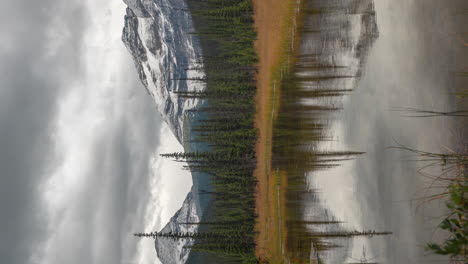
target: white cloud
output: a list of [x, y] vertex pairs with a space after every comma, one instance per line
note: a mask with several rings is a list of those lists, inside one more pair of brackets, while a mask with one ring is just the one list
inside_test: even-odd
[[[150, 178], [151, 197], [147, 205], [144, 219], [145, 225], [144, 232], [158, 231], [162, 229], [174, 214], [181, 206], [186, 195], [190, 190], [192, 183], [191, 175], [188, 171], [182, 170], [184, 164], [160, 157], [159, 154], [177, 152], [183, 151], [183, 149], [168, 126], [165, 124], [161, 126], [160, 139], [160, 144], [150, 163], [153, 174]], [[136, 258], [138, 264], [160, 263], [156, 257], [153, 240], [141, 240], [138, 245], [138, 252]]]

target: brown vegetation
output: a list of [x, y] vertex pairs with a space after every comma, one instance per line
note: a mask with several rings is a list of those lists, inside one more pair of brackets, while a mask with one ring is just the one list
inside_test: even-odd
[[295, 4], [296, 0], [254, 0], [255, 25], [258, 38], [255, 45], [259, 58], [257, 80], [257, 94], [256, 101], [257, 109], [255, 124], [259, 131], [259, 138], [256, 146], [257, 160], [257, 167], [255, 174], [258, 180], [257, 190], [256, 211], [258, 218], [256, 226], [256, 230], [259, 232], [256, 240], [257, 244], [257, 258], [264, 260], [268, 259], [271, 263], [275, 263], [274, 259], [281, 250], [278, 248], [280, 227], [277, 205], [281, 199], [279, 199], [280, 193], [275, 187], [275, 183], [271, 169], [272, 111], [273, 111], [271, 103], [275, 84], [272, 78], [275, 67], [279, 66], [282, 49], [283, 33], [288, 21], [287, 21], [291, 7]]

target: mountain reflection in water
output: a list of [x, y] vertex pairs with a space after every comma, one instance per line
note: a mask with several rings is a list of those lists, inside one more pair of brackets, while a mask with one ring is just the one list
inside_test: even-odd
[[279, 101], [279, 114], [274, 123], [272, 173], [279, 181], [285, 177], [277, 196], [284, 195], [286, 202], [280, 210], [287, 216], [282, 220], [287, 239], [281, 245], [286, 262], [297, 263], [330, 263], [352, 263], [366, 254], [365, 262], [394, 263], [424, 263], [444, 258], [426, 255], [424, 245], [438, 236], [433, 234], [440, 218], [432, 218], [443, 214], [443, 206], [437, 203], [425, 205], [417, 210], [418, 199], [426, 189], [428, 183], [416, 172], [421, 165], [409, 161], [408, 153], [387, 148], [398, 144], [440, 153], [442, 146], [453, 146], [453, 139], [447, 135], [451, 128], [456, 134], [465, 133], [452, 118], [438, 118], [418, 119], [405, 117], [402, 113], [391, 109], [410, 108], [450, 111], [455, 107], [453, 72], [459, 67], [466, 67], [462, 54], [463, 45], [459, 45], [455, 37], [447, 38], [449, 32], [456, 32], [466, 19], [457, 14], [465, 4], [460, 1], [417, 1], [413, 4], [400, 0], [375, 2], [370, 0], [327, 1], [309, 0], [305, 5], [299, 53], [285, 69], [289, 68], [291, 73], [284, 72]]

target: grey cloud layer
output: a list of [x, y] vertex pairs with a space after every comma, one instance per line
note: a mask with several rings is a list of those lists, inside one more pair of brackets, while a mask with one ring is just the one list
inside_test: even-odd
[[[157, 122], [150, 122], [154, 114], [154, 107], [149, 102], [138, 110], [129, 109], [130, 113], [126, 118], [110, 123], [102, 135], [96, 139], [96, 148], [93, 152], [94, 161], [83, 176], [87, 179], [85, 186], [79, 194], [78, 199], [70, 199], [67, 210], [67, 216], [60, 220], [61, 229], [53, 244], [54, 248], [48, 256], [49, 263], [121, 263], [121, 260], [130, 260], [136, 251], [136, 240], [132, 240], [131, 233], [144, 226], [133, 225], [137, 220], [142, 218], [143, 211], [137, 205], [147, 203], [149, 189], [147, 185], [149, 172], [147, 161], [154, 151], [154, 147], [157, 143], [158, 135], [150, 132], [157, 131]], [[147, 117], [137, 120], [131, 120], [130, 115], [138, 112], [148, 113]], [[142, 94], [134, 98], [136, 104], [144, 102], [146, 98], [142, 88]], [[135, 131], [141, 132], [136, 140], [132, 135]], [[138, 126], [141, 130], [133, 128]]]
[[[0, 218], [0, 262], [12, 264], [28, 263], [30, 256], [41, 247], [50, 235], [44, 205], [40, 203], [39, 187], [46, 180], [59, 157], [53, 151], [52, 127], [55, 120], [58, 101], [67, 89], [67, 83], [79, 79], [84, 69], [80, 60], [82, 38], [88, 17], [80, 1], [62, 1], [58, 0], [30, 1], [26, 0], [2, 1], [2, 6], [6, 7], [0, 19], [0, 48], [0, 154], [1, 181], [0, 186], [0, 208], [2, 212]], [[141, 197], [136, 194], [146, 190], [145, 177], [131, 178], [148, 174], [146, 162], [159, 138], [153, 131], [159, 131], [158, 120], [154, 118], [154, 107], [136, 78], [130, 78], [123, 89], [135, 89], [127, 115], [109, 125], [106, 131], [111, 133], [98, 138], [94, 155], [95, 161], [89, 172], [94, 176], [87, 183], [86, 193], [71, 205], [78, 229], [69, 231], [70, 237], [64, 237], [60, 248], [50, 263], [118, 263], [122, 255], [123, 226], [131, 222], [129, 218], [138, 217], [136, 208], [132, 208]], [[61, 37], [65, 36], [63, 46], [48, 38], [50, 28], [59, 25]], [[127, 136], [131, 128], [141, 134], [137, 144]], [[94, 254], [93, 246], [103, 250], [102, 254]], [[141, 115], [137, 121], [131, 118], [131, 113]], [[129, 67], [130, 75], [136, 75], [133, 68]], [[129, 181], [133, 181], [134, 190], [129, 188]], [[56, 50], [48, 57], [52, 48]]]
[[60, 91], [61, 77], [51, 73], [57, 72], [61, 67], [66, 68], [65, 74], [77, 73], [79, 59], [69, 54], [77, 54], [78, 47], [71, 45], [62, 47], [56, 56], [47, 59], [43, 57], [49, 45], [45, 36], [52, 19], [60, 16], [73, 18], [66, 26], [71, 33], [69, 43], [79, 43], [81, 35], [82, 14], [78, 8], [71, 14], [67, 13], [51, 15], [50, 10], [56, 6], [60, 6], [60, 1], [22, 1], [2, 3], [4, 7], [8, 6], [0, 17], [0, 24], [2, 35], [0, 41], [5, 43], [7, 50], [1, 53], [0, 69], [0, 150], [1, 183], [0, 188], [0, 207], [2, 211], [0, 221], [0, 232], [2, 236], [0, 247], [1, 263], [27, 263], [28, 253], [45, 233], [45, 224], [37, 203], [37, 187], [42, 178], [47, 158], [51, 156], [49, 132], [50, 123], [54, 115], [55, 102]]

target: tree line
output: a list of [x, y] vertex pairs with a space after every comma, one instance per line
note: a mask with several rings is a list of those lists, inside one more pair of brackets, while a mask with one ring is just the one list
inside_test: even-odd
[[174, 92], [177, 96], [185, 98], [199, 98], [205, 102], [199, 109], [190, 110], [191, 114], [198, 113], [199, 118], [194, 122], [191, 141], [207, 144], [209, 151], [167, 153], [160, 156], [189, 164], [185, 168], [195, 172], [203, 172], [211, 177], [213, 189], [200, 194], [212, 196], [213, 205], [209, 220], [205, 219], [198, 223], [179, 223], [182, 224], [204, 226], [203, 231], [199, 227], [197, 232], [163, 232], [135, 233], [136, 237], [144, 238], [182, 240], [193, 240], [192, 251], [207, 252], [226, 259], [226, 263], [258, 263], [255, 254], [255, 194], [256, 179], [253, 172], [256, 166], [255, 145], [257, 137], [257, 132], [254, 126], [256, 83], [255, 79], [257, 56], [254, 47], [256, 35], [253, 25], [253, 8], [251, 0], [188, 0], [188, 6], [193, 17], [196, 31], [190, 33], [199, 37], [203, 56], [197, 60], [199, 64], [194, 68], [187, 67], [186, 70], [203, 70], [205, 76], [201, 78], [185, 79], [189, 81], [206, 83], [206, 90], [197, 92]]

